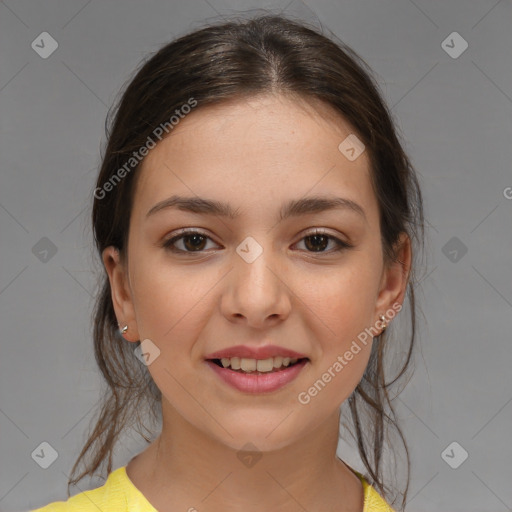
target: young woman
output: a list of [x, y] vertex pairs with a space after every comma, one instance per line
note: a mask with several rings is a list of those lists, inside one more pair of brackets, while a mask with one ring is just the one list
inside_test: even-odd
[[[94, 195], [93, 220], [95, 240], [106, 271], [95, 313], [94, 336], [96, 359], [109, 387], [95, 428], [76, 462], [93, 453], [85, 471], [72, 484], [91, 474], [108, 458], [108, 478], [103, 486], [45, 506], [38, 511], [283, 511], [379, 512], [391, 510], [390, 473], [382, 474], [383, 443], [389, 422], [399, 433], [387, 389], [407, 370], [414, 341], [415, 311], [412, 258], [423, 241], [422, 197], [415, 173], [398, 139], [388, 111], [363, 61], [349, 48], [303, 25], [277, 15], [210, 25], [166, 45], [141, 67], [119, 101]], [[150, 415], [162, 421], [159, 435], [125, 466], [112, 471], [112, 452], [119, 434], [130, 425], [144, 426]], [[385, 329], [400, 311], [407, 295], [411, 305], [412, 334], [404, 363], [391, 383], [385, 378], [386, 363], [400, 337]], [[348, 402], [365, 476], [337, 458], [341, 404]], [[405, 506], [408, 482], [400, 506]]]

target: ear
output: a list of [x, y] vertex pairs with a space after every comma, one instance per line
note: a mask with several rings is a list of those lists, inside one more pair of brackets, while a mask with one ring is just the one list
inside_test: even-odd
[[381, 282], [375, 309], [375, 321], [382, 315], [386, 315], [386, 311], [390, 309], [396, 311], [397, 304], [402, 305], [405, 297], [411, 267], [412, 255], [411, 241], [409, 237], [406, 233], [402, 233], [395, 245], [395, 250], [396, 258], [384, 266]]
[[128, 341], [135, 342], [140, 339], [137, 327], [131, 291], [129, 286], [127, 270], [125, 264], [122, 260], [118, 249], [113, 246], [109, 246], [102, 252], [102, 259], [109, 278], [112, 300], [115, 313], [121, 327], [128, 325], [128, 330], [121, 335]]

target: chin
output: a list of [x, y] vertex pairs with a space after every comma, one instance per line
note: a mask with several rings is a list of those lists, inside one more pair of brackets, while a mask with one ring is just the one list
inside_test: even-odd
[[[217, 441], [233, 450], [238, 451], [248, 444], [254, 445], [257, 448], [248, 448], [249, 452], [255, 450], [263, 452], [267, 452], [279, 450], [288, 446], [298, 441], [307, 434], [304, 423], [300, 425], [287, 420], [283, 421], [287, 414], [272, 415], [268, 414], [262, 422], [262, 412], [252, 414], [246, 414], [244, 421], [240, 421], [240, 417], [232, 422], [227, 421], [223, 423], [223, 427], [227, 430], [220, 428], [209, 434]], [[311, 430], [314, 430], [314, 426], [311, 426]]]

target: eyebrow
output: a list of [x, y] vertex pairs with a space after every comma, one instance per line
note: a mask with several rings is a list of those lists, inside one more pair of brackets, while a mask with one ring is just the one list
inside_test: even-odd
[[[347, 198], [343, 198], [334, 196], [313, 196], [289, 201], [280, 209], [280, 219], [281, 221], [291, 217], [321, 212], [334, 209], [341, 209], [355, 212], [367, 221], [364, 209], [356, 202]], [[154, 214], [159, 211], [170, 208], [176, 208], [180, 210], [199, 214], [221, 216], [234, 220], [239, 216], [238, 209], [234, 210], [230, 204], [198, 197], [184, 197], [174, 195], [155, 204], [146, 214], [146, 218]]]

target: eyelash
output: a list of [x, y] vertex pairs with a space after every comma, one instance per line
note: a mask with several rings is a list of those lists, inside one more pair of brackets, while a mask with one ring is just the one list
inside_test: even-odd
[[[206, 238], [211, 239], [208, 235], [200, 231], [183, 229], [181, 230], [179, 235], [173, 237], [162, 244], [164, 248], [174, 253], [189, 254], [201, 253], [205, 252], [204, 250], [194, 251], [189, 251], [173, 248], [173, 244], [187, 236], [195, 235], [199, 235]], [[335, 237], [320, 229], [315, 229], [315, 230], [303, 236], [300, 241], [305, 240], [303, 239], [317, 235], [324, 236], [336, 243], [337, 247], [336, 249], [328, 251], [305, 251], [311, 254], [330, 254], [354, 247], [352, 245]]]

